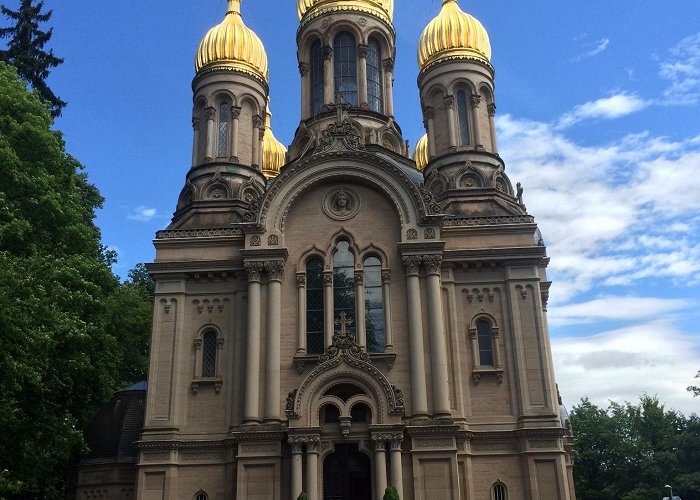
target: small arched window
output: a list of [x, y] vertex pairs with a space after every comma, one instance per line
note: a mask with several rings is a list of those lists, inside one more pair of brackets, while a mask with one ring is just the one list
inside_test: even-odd
[[310, 75], [311, 103], [311, 114], [315, 115], [319, 114], [323, 106], [324, 92], [324, 64], [323, 51], [320, 40], [317, 40], [312, 44], [310, 56]]
[[358, 403], [353, 405], [351, 409], [351, 418], [352, 422], [357, 423], [367, 423], [371, 422], [371, 416], [372, 412], [368, 405], [364, 403]]
[[323, 353], [324, 347], [324, 317], [323, 262], [317, 258], [313, 258], [306, 263], [306, 275], [307, 279], [306, 292], [306, 317], [307, 351], [310, 354], [319, 354]]
[[208, 497], [206, 493], [204, 492], [200, 492], [196, 494], [195, 499], [196, 500], [208, 500]]
[[500, 483], [495, 483], [493, 486], [492, 490], [493, 494], [493, 500], [507, 500], [507, 492], [504, 484]]
[[357, 48], [354, 36], [348, 32], [342, 32], [335, 36], [333, 49], [334, 65], [334, 81], [335, 91], [340, 93], [344, 101], [354, 107], [358, 106], [357, 85]]
[[466, 92], [463, 90], [459, 90], [457, 94], [457, 108], [459, 125], [460, 143], [463, 147], [470, 144], [469, 114], [468, 100]]
[[366, 59], [367, 69], [367, 81], [368, 101], [369, 109], [379, 113], [383, 113], [383, 80], [381, 64], [382, 60], [381, 55], [381, 48], [379, 42], [374, 38], [370, 38], [367, 48], [367, 55]]
[[[355, 292], [354, 271], [355, 259], [353, 254], [350, 250], [349, 242], [342, 240], [337, 243], [336, 250], [333, 256], [333, 287], [334, 313], [333, 317], [336, 319], [340, 318], [341, 314], [345, 313], [347, 319], [355, 321], [355, 304], [356, 296]], [[349, 329], [353, 333], [356, 329], [352, 325]]]
[[217, 337], [217, 333], [212, 330], [208, 330], [203, 334], [202, 341], [202, 377], [207, 378], [212, 378], [216, 376]]
[[492, 326], [489, 320], [483, 319], [479, 319], [476, 324], [478, 346], [479, 352], [479, 366], [494, 366], [493, 344], [492, 337]]
[[229, 105], [225, 103], [220, 104], [219, 115], [218, 138], [218, 148], [217, 155], [220, 157], [227, 156], [228, 152], [229, 132]]
[[382, 292], [381, 263], [377, 257], [370, 257], [365, 259], [363, 264], [364, 270], [365, 310], [365, 325], [367, 349], [368, 352], [384, 352], [385, 341], [384, 322], [384, 308]]
[[340, 415], [340, 411], [335, 405], [331, 404], [325, 404], [322, 409], [323, 413], [322, 414], [323, 418], [322, 423], [324, 424], [335, 423], [339, 422]]

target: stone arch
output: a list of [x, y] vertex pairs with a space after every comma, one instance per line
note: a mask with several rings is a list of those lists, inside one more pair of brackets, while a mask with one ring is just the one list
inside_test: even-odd
[[339, 19], [339, 20], [329, 25], [326, 32], [329, 41], [329, 45], [332, 47], [336, 36], [340, 33], [346, 31], [352, 34], [355, 39], [355, 43], [358, 45], [364, 43], [364, 39], [362, 31], [358, 27], [358, 26], [347, 19]]
[[212, 201], [223, 200], [232, 198], [232, 190], [229, 182], [222, 177], [218, 171], [213, 178], [205, 185], [202, 191], [202, 199]]
[[455, 188], [482, 188], [487, 186], [487, 180], [481, 171], [470, 162], [466, 162], [468, 163], [455, 175], [454, 180]]
[[304, 33], [303, 38], [300, 39], [298, 43], [298, 51], [297, 56], [299, 61], [301, 62], [310, 63], [310, 52], [311, 48], [316, 41], [320, 41], [322, 49], [324, 45], [323, 33], [320, 30], [312, 29]]
[[327, 263], [332, 263], [333, 255], [335, 249], [340, 241], [348, 241], [350, 251], [354, 256], [357, 267], [358, 258], [361, 254], [360, 250], [355, 243], [356, 239], [354, 235], [343, 227], [331, 236], [329, 245], [327, 247], [325, 253]]
[[363, 41], [366, 44], [368, 44], [371, 38], [375, 38], [379, 42], [382, 53], [382, 59], [393, 58], [394, 55], [393, 50], [393, 44], [390, 39], [384, 31], [378, 27], [372, 27], [367, 32]]
[[360, 250], [359, 261], [364, 262], [367, 258], [371, 257], [375, 257], [379, 259], [381, 263], [383, 268], [388, 268], [390, 267], [388, 258], [386, 252], [372, 244]]
[[237, 106], [238, 101], [236, 95], [228, 89], [220, 89], [216, 91], [211, 97], [211, 101], [216, 104], [219, 104], [223, 102], [228, 102], [232, 106]]
[[313, 247], [302, 254], [297, 263], [297, 271], [302, 273], [306, 272], [306, 266], [307, 262], [313, 258], [317, 258], [321, 260], [324, 264], [324, 269], [327, 265], [326, 258], [326, 252], [315, 245]]

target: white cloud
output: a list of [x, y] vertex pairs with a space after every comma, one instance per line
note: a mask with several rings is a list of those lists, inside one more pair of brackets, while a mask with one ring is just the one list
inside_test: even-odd
[[636, 402], [641, 394], [658, 395], [663, 403], [687, 414], [699, 412], [697, 402], [685, 389], [691, 383], [700, 363], [699, 346], [690, 335], [684, 334], [666, 322], [649, 322], [585, 337], [553, 338], [552, 343], [556, 374], [564, 402], [569, 408], [583, 397], [589, 397], [593, 403], [604, 406], [611, 400], [621, 403], [627, 401]]
[[592, 119], [613, 119], [622, 117], [644, 109], [650, 104], [636, 95], [625, 92], [621, 92], [607, 97], [592, 101], [576, 106], [571, 112], [567, 113], [560, 118], [558, 125], [559, 128], [563, 128], [568, 127], [585, 120]]
[[595, 321], [611, 320], [616, 321], [623, 321], [651, 319], [661, 316], [667, 317], [671, 313], [694, 307], [695, 303], [688, 300], [655, 298], [654, 297], [604, 296], [589, 301], [550, 308], [548, 315], [549, 323], [554, 326], [591, 323]]
[[128, 219], [137, 221], [146, 222], [151, 220], [158, 215], [157, 209], [143, 206], [135, 207], [128, 216], [127, 215]]
[[603, 38], [595, 42], [595, 46], [591, 49], [577, 56], [576, 60], [579, 61], [589, 58], [593, 57], [601, 53], [607, 49], [610, 43], [610, 39], [606, 38]]
[[659, 75], [669, 81], [670, 85], [664, 92], [666, 104], [681, 105], [693, 105], [700, 102], [700, 32], [684, 39], [677, 45], [670, 50], [670, 58], [660, 65]]

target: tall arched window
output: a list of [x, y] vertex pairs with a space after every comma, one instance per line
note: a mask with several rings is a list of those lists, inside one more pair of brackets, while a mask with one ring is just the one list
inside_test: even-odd
[[[343, 240], [337, 243], [336, 250], [333, 256], [333, 282], [334, 318], [338, 319], [343, 311], [348, 319], [355, 320], [355, 294], [354, 271], [355, 259], [353, 254], [350, 250], [350, 246], [347, 241]], [[350, 330], [355, 331], [354, 324]]]
[[310, 354], [319, 354], [323, 353], [324, 347], [324, 317], [323, 262], [317, 258], [313, 258], [306, 263], [306, 322], [307, 352]]
[[370, 38], [367, 48], [367, 55], [366, 59], [367, 67], [367, 79], [368, 101], [369, 109], [379, 113], [383, 113], [383, 88], [381, 48], [379, 42], [374, 38]]
[[477, 337], [479, 353], [479, 366], [494, 366], [493, 344], [492, 339], [492, 325], [487, 319], [481, 319], [476, 322]]
[[463, 89], [457, 92], [457, 106], [459, 126], [460, 140], [461, 145], [465, 146], [470, 144], [469, 115], [468, 101], [466, 92]]
[[211, 378], [216, 377], [216, 367], [217, 345], [217, 333], [212, 330], [208, 330], [203, 334], [202, 341], [202, 377], [207, 378]]
[[358, 103], [357, 86], [357, 49], [354, 36], [348, 32], [342, 32], [335, 36], [333, 49], [334, 63], [334, 72], [335, 92], [340, 92], [344, 102], [348, 103], [352, 106], [357, 107]]
[[507, 500], [507, 495], [505, 486], [501, 483], [495, 483], [492, 490], [493, 492], [493, 500]]
[[217, 157], [227, 156], [228, 152], [229, 128], [229, 105], [226, 103], [221, 103], [219, 111], [218, 143]]
[[365, 316], [367, 352], [383, 352], [385, 344], [384, 325], [384, 318], [381, 275], [381, 261], [376, 257], [370, 257], [365, 259], [363, 264], [364, 270]]
[[323, 51], [320, 40], [316, 40], [311, 47], [310, 60], [310, 77], [311, 99], [311, 111], [312, 115], [316, 115], [320, 113], [323, 105], [324, 93], [324, 64]]

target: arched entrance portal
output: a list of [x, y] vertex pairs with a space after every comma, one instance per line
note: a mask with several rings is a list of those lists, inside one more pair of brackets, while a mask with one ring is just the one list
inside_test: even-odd
[[335, 451], [326, 457], [323, 463], [323, 500], [372, 500], [371, 476], [371, 465], [368, 457], [358, 451], [358, 444], [335, 444]]

